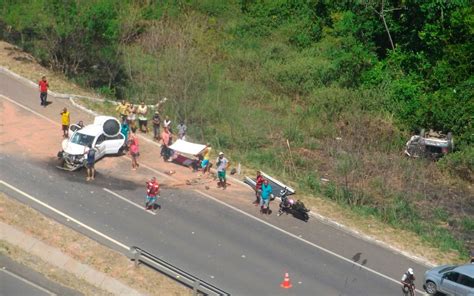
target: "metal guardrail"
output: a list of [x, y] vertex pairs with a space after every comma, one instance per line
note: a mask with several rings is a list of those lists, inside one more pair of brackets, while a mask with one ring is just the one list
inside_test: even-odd
[[215, 286], [202, 280], [183, 270], [171, 264], [136, 246], [131, 246], [130, 250], [133, 261], [134, 260], [136, 267], [141, 262], [148, 265], [157, 270], [175, 279], [185, 285], [193, 289], [193, 295], [203, 294], [206, 295], [215, 295], [230, 296], [231, 294], [222, 290]]

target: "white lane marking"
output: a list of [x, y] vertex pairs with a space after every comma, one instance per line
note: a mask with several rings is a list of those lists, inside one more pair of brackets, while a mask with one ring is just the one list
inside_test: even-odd
[[43, 202], [25, 192], [10, 184], [0, 179], [0, 183], [9, 188], [37, 203], [56, 213], [90, 231], [101, 237], [106, 239], [111, 242], [127, 250], [130, 250], [130, 248], [124, 244], [110, 237], [91, 227], [70, 216]]
[[56, 295], [56, 294], [34, 283], [14, 273], [9, 271], [4, 267], [0, 270], [11, 276], [15, 278], [40, 290], [48, 294], [53, 296]]
[[37, 112], [9, 98], [5, 96], [0, 94], [0, 98], [7, 100], [16, 105], [38, 116], [46, 120], [55, 125], [59, 126], [60, 124], [50, 119], [44, 115]]
[[[379, 272], [360, 264], [329, 250], [314, 243], [304, 239], [292, 233], [278, 227], [268, 222], [254, 216], [242, 210], [224, 202], [208, 194], [197, 189], [194, 189], [194, 191], [202, 195], [236, 211], [250, 218], [258, 221], [268, 226], [289, 236], [305, 243], [320, 250], [336, 257], [342, 260], [366, 270], [395, 283], [401, 285], [400, 281], [399, 281]], [[423, 292], [419, 290], [416, 290], [418, 293], [423, 294]]]
[[[308, 244], [336, 257], [348, 262], [382, 277], [398, 284], [400, 284], [399, 281], [362, 265], [352, 261], [351, 260], [331, 251], [313, 243], [275, 226], [265, 221], [253, 216], [252, 215], [233, 206], [215, 198], [208, 194], [199, 190], [195, 189], [195, 191], [211, 199], [247, 216], [258, 221], [267, 225], [292, 237], [300, 240]], [[36, 112], [27, 107], [20, 104], [2, 95], [0, 96], [33, 113], [59, 126], [59, 124], [51, 120], [43, 115]], [[141, 166], [162, 176], [175, 181], [178, 180], [174, 178], [156, 170], [146, 165], [141, 164]], [[424, 293], [416, 288], [416, 292], [424, 295]], [[129, 249], [128, 247], [125, 248]]]
[[138, 205], [140, 204], [135, 203], [120, 195], [106, 188], [103, 188], [103, 190], [109, 193], [132, 205], [143, 210], [147, 213], [154, 215], [156, 215], [156, 213], [152, 212], [149, 211], [144, 209], [144, 206]]

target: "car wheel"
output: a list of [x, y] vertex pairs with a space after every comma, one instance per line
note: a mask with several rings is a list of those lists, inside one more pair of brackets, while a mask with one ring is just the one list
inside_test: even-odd
[[118, 151], [117, 155], [122, 156], [120, 155], [124, 155], [125, 146], [122, 146]]
[[436, 294], [437, 290], [436, 284], [435, 283], [431, 281], [427, 281], [425, 287], [426, 292], [431, 295], [432, 295]]

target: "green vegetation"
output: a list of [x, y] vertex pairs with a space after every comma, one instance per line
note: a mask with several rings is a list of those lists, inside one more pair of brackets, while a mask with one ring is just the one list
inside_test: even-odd
[[[443, 250], [454, 249], [465, 255], [467, 248], [474, 248], [472, 233], [473, 202], [474, 82], [473, 74], [474, 46], [474, 8], [468, 0], [417, 1], [373, 0], [360, 1], [294, 0], [253, 1], [245, 0], [228, 1], [206, 0], [169, 1], [73, 0], [35, 0], [23, 1], [3, 0], [0, 25], [2, 37], [31, 52], [44, 64], [64, 73], [82, 85], [93, 87], [106, 96], [155, 103], [164, 96], [170, 98], [165, 108], [165, 113], [187, 121], [192, 136], [200, 142], [211, 141], [220, 149], [231, 151], [232, 158], [292, 181], [307, 193], [326, 197], [365, 215], [372, 215], [391, 225], [413, 231]], [[400, 152], [409, 134], [422, 128], [454, 132], [457, 151], [437, 163], [403, 158]]]

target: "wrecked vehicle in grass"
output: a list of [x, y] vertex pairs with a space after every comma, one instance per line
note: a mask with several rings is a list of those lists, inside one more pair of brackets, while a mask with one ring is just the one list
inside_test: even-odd
[[120, 133], [120, 124], [118, 120], [113, 117], [107, 116], [97, 116], [92, 124], [82, 127], [75, 125], [71, 125], [70, 130], [70, 137], [62, 141], [62, 151], [58, 152], [58, 157], [61, 163], [58, 167], [65, 170], [74, 171], [81, 168], [85, 165], [86, 158], [85, 157], [86, 148], [94, 147], [96, 149], [95, 158], [96, 161], [105, 156], [105, 155], [122, 154], [125, 147], [125, 136]]
[[405, 154], [410, 157], [416, 158], [421, 157], [436, 160], [449, 153], [453, 151], [454, 145], [453, 138], [451, 132], [444, 136], [444, 134], [431, 131], [425, 134], [424, 130], [421, 130], [420, 134], [412, 136], [408, 142], [406, 143]]

